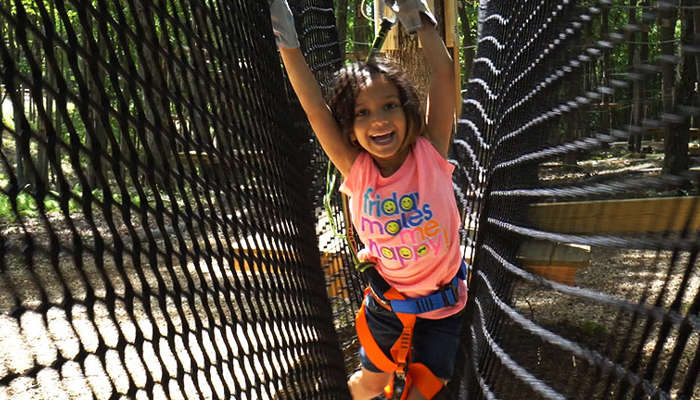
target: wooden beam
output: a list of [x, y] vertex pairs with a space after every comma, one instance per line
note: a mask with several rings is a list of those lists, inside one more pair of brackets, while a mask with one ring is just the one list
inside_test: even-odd
[[700, 230], [700, 197], [694, 196], [678, 197], [635, 199], [548, 203], [538, 203], [530, 206], [529, 217], [533, 227], [540, 230], [561, 233], [605, 234], [680, 231], [686, 228], [693, 230]]
[[[455, 0], [444, 0], [444, 11], [443, 18], [445, 29], [445, 35], [444, 39], [447, 47], [459, 47], [459, 42], [457, 32], [457, 19], [456, 4]], [[434, 6], [432, 9], [435, 10]], [[456, 65], [459, 67], [459, 64]]]
[[653, 137], [656, 136], [665, 136], [666, 134], [666, 128], [648, 128], [644, 130], [644, 135], [649, 135]]
[[[342, 253], [333, 253], [321, 252], [321, 266], [325, 274], [327, 289], [327, 293], [330, 298], [340, 297], [341, 298], [349, 298], [349, 289], [345, 277], [342, 273], [343, 265], [344, 265], [343, 260]], [[351, 269], [353, 266], [349, 266]]]
[[179, 152], [178, 157], [181, 161], [185, 161], [188, 159], [192, 160], [195, 164], [210, 165], [215, 165], [219, 163], [218, 157], [215, 155], [211, 155], [205, 152], [189, 151], [187, 152]]
[[554, 281], [569, 285], [575, 285], [575, 275], [578, 268], [588, 267], [591, 261], [590, 250], [590, 246], [584, 246], [537, 240], [529, 240], [522, 244], [518, 252], [517, 257], [520, 264], [526, 269], [535, 274]]

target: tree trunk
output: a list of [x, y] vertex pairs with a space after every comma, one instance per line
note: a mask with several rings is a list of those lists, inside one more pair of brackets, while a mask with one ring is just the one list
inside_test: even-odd
[[31, 159], [29, 151], [29, 137], [30, 133], [23, 123], [25, 120], [24, 105], [19, 103], [25, 101], [25, 92], [20, 82], [10, 82], [7, 88], [13, 103], [13, 117], [15, 136], [16, 171], [15, 172], [18, 191], [31, 183], [29, 176], [31, 169], [29, 165]]
[[[694, 89], [694, 84], [697, 80], [695, 61], [695, 57], [692, 53], [688, 54], [688, 49], [697, 45], [694, 36], [694, 13], [690, 10], [684, 10], [681, 15], [681, 50], [680, 63], [677, 68], [679, 72], [672, 96], [672, 114], [681, 115], [680, 107], [693, 105]], [[690, 119], [684, 116], [682, 118], [674, 119], [669, 122], [669, 127], [664, 144], [664, 162], [663, 169], [665, 173], [677, 174], [687, 170], [689, 166], [689, 156], [688, 151]], [[687, 6], [689, 2], [684, 2]], [[675, 73], [671, 76], [675, 78]]]
[[[611, 125], [610, 100], [609, 96], [602, 92], [601, 104], [602, 108], [600, 125], [601, 127], [601, 131], [606, 134], [609, 132]], [[610, 71], [611, 67], [610, 58], [610, 49], [604, 49], [603, 53], [601, 70], [602, 80], [602, 86], [606, 87], [610, 87]], [[606, 4], [601, 4], [601, 22], [600, 35], [602, 40], [609, 40], [609, 15], [610, 7]], [[607, 148], [609, 143], [603, 142], [602, 147]]]
[[[38, 122], [38, 136], [43, 139], [42, 142], [48, 141], [48, 131], [53, 128], [50, 126], [53, 113], [53, 99], [49, 91], [42, 92], [42, 105], [46, 115], [43, 117], [40, 116]], [[46, 188], [48, 188], [48, 163], [47, 146], [41, 143], [37, 148], [37, 184], [41, 183]], [[44, 66], [41, 70], [45, 72], [47, 82], [52, 82], [53, 78], [52, 76], [53, 72], [46, 61], [46, 57], [44, 57]], [[36, 42], [36, 53], [41, 55], [41, 45]]]
[[[106, 177], [106, 173], [108, 166], [105, 162], [104, 156], [108, 151], [107, 131], [110, 127], [103, 124], [104, 111], [90, 106], [88, 114], [89, 121], [85, 121], [86, 131], [86, 146], [91, 152], [92, 161], [86, 169], [85, 173], [90, 189], [99, 188], [98, 173]], [[92, 56], [84, 59], [84, 73], [85, 79], [89, 92], [89, 96], [92, 104], [98, 105], [103, 103], [101, 90], [106, 90], [103, 83], [105, 79], [103, 69], [90, 65], [97, 59], [102, 59], [105, 53], [103, 37], [98, 34], [96, 42], [92, 40], [93, 36], [93, 31], [86, 31], [84, 33], [88, 50]]]
[[[49, 172], [49, 152], [55, 151], [58, 146], [56, 146], [56, 135], [58, 127], [56, 122], [58, 118], [55, 112], [55, 103], [53, 97], [47, 94], [45, 107], [48, 120], [52, 127], [51, 129], [53, 132], [46, 131], [47, 147], [40, 148], [39, 161], [42, 181], [47, 185], [47, 188], [50, 187]], [[55, 86], [55, 71], [49, 68], [47, 71], [47, 80], [51, 85]]]
[[[14, 172], [16, 180], [16, 187], [7, 189], [12, 193], [16, 194], [31, 182], [27, 175], [31, 173], [31, 161], [29, 141], [30, 137], [29, 127], [26, 120], [25, 109], [25, 93], [21, 82], [15, 79], [10, 79], [6, 84], [6, 90], [10, 98], [13, 110], [13, 119], [15, 142], [15, 157], [16, 167]], [[17, 48], [13, 29], [8, 29], [6, 40], [9, 52], [13, 55], [14, 60], [20, 60], [20, 52]], [[16, 68], [15, 74], [19, 73], [20, 65], [15, 64], [14, 68]]]
[[478, 10], [477, 33], [477, 37], [481, 37], [482, 25], [482, 21], [487, 17], [487, 13], [488, 5], [489, 0], [479, 0]]
[[[572, 142], [581, 136], [582, 127], [582, 112], [581, 107], [577, 107], [566, 114], [562, 121], [563, 130], [564, 134], [563, 137], [564, 142]], [[581, 69], [576, 69], [568, 75], [567, 82], [564, 86], [566, 93], [566, 98], [575, 98], [579, 92], [580, 88], [577, 84], [583, 80], [584, 74]], [[575, 167], [582, 153], [581, 151], [570, 151], [565, 154], [563, 158], [565, 165]]]
[[[695, 47], [698, 48], [700, 45], [700, 9], [694, 9], [693, 12], [693, 22], [694, 34], [693, 39]], [[696, 82], [700, 81], [700, 52], [695, 57], [695, 66], [696, 86], [698, 83]], [[700, 92], [697, 86], [694, 88], [695, 98], [695, 107], [700, 106]], [[695, 124], [696, 127], [700, 126], [696, 119]]]
[[[666, 136], [664, 140], [664, 154], [663, 173], [675, 174], [688, 169], [688, 122], [669, 121], [667, 128]], [[666, 56], [676, 56], [675, 33], [675, 28], [678, 16], [678, 10], [674, 7], [662, 7], [659, 11], [659, 26], [661, 46], [661, 55]], [[675, 94], [675, 85], [676, 66], [673, 62], [665, 61], [662, 65], [662, 102], [664, 114], [671, 115], [675, 112], [677, 100]], [[687, 63], [683, 62], [683, 57], [681, 57], [681, 65], [679, 65], [681, 75], [687, 76]], [[688, 21], [692, 24], [692, 20], [686, 19], [681, 38], [687, 40]], [[678, 89], [684, 89], [685, 83], [681, 80], [678, 84]]]
[[[137, 146], [137, 142], [136, 138], [125, 137], [130, 134], [128, 129], [120, 129], [119, 148], [120, 154], [124, 156], [126, 160], [130, 159], [132, 155], [132, 152], [136, 151]], [[124, 112], [128, 113], [132, 104], [131, 90], [122, 90], [122, 94], [126, 108], [125, 108]], [[128, 58], [129, 56], [126, 49], [123, 49], [123, 53], [120, 54], [120, 63], [125, 66], [129, 64]], [[127, 163], [120, 163], [120, 175], [123, 177], [129, 175], [129, 169]], [[131, 149], [129, 142], [131, 142], [134, 150]]]
[[[641, 92], [643, 80], [634, 80], [632, 83], [632, 94], [631, 123], [632, 128], [630, 132], [628, 143], [628, 149], [632, 152], [641, 154], [642, 133], [640, 125], [641, 121]], [[628, 70], [634, 73], [635, 66], [639, 64], [639, 55], [637, 51], [637, 46], [638, 36], [636, 31], [631, 31], [628, 38], [629, 43], [628, 50]], [[630, 4], [628, 18], [629, 25], [633, 27], [637, 25], [638, 21], [637, 14], [637, 0], [630, 0]]]
[[[54, 165], [48, 167], [52, 168], [49, 172], [53, 178], [52, 183], [56, 183], [56, 175], [61, 173], [60, 169], [61, 159], [60, 146], [57, 145], [59, 141], [62, 141], [63, 125], [63, 118], [61, 113], [58, 109], [57, 103], [54, 98], [50, 97], [49, 103], [51, 108], [52, 122], [54, 129], [53, 135], [48, 137], [48, 145], [47, 152], [48, 158], [55, 161]], [[63, 71], [64, 57], [62, 52], [55, 52], [57, 69], [51, 69], [48, 74], [48, 81], [52, 86], [57, 87], [57, 77], [60, 72]], [[50, 17], [58, 35], [60, 35], [60, 20], [56, 15], [56, 9], [52, 5]]]
[[[649, 41], [649, 32], [650, 30], [648, 24], [643, 24], [641, 33], [639, 53], [640, 62], [643, 64], [647, 64], [650, 62]], [[644, 85], [642, 85], [641, 90], [642, 103], [641, 110], [641, 119], [644, 120], [647, 116], [649, 112], [649, 102], [644, 100], [645, 97], [644, 92]], [[650, 5], [650, 0], [642, 0], [641, 4], [642, 10], [646, 9]], [[644, 131], [642, 131], [642, 136], [639, 140], [643, 140], [644, 136]]]
[[336, 25], [338, 36], [340, 51], [340, 57], [344, 61], [346, 52], [347, 33], [347, 20], [348, 0], [338, 0], [336, 10]]
[[[214, 154], [208, 154], [215, 148], [221, 150], [222, 144], [220, 140], [216, 140], [216, 132], [210, 133], [209, 127], [211, 126], [207, 112], [212, 110], [213, 105], [204, 88], [201, 84], [203, 77], [208, 75], [206, 56], [203, 51], [207, 46], [200, 46], [195, 43], [194, 48], [190, 48], [189, 57], [192, 61], [196, 75], [192, 74], [189, 75], [189, 89], [192, 95], [191, 122], [194, 134], [198, 136], [206, 148], [195, 150], [200, 153], [206, 152], [213, 160]], [[199, 30], [198, 37], [207, 37], [203, 32], [206, 26], [200, 7], [192, 7], [195, 29]], [[210, 164], [205, 165], [200, 161], [200, 170], [205, 172], [205, 175], [213, 177], [219, 169]]]
[[[673, 42], [677, 17], [677, 8], [662, 8], [659, 11], [658, 25], [659, 24], [661, 54], [665, 56], [672, 56], [676, 55], [676, 48]], [[669, 61], [662, 64], [662, 100], [663, 112], [670, 113], [673, 109], [674, 83], [675, 65]]]

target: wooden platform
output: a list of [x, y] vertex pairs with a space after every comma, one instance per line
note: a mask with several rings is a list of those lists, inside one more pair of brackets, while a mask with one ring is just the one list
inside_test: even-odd
[[[529, 217], [535, 229], [555, 233], [595, 235], [676, 232], [686, 229], [693, 231], [700, 229], [700, 197], [674, 197], [549, 203], [538, 203], [530, 206]], [[540, 241], [530, 241], [521, 246], [518, 257], [522, 265], [534, 273], [551, 280], [570, 285], [575, 284], [576, 269], [590, 266], [590, 247], [561, 243], [555, 243]]]
[[607, 234], [680, 231], [685, 228], [695, 230], [700, 229], [700, 197], [690, 196], [686, 197], [675, 197], [574, 202], [544, 203], [535, 204], [530, 207], [529, 216], [534, 227], [540, 230], [560, 233]]

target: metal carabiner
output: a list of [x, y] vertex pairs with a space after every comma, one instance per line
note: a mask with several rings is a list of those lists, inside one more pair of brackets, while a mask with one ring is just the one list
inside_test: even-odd
[[402, 400], [404, 392], [406, 388], [406, 377], [404, 373], [394, 372], [392, 387], [392, 396], [390, 400]]

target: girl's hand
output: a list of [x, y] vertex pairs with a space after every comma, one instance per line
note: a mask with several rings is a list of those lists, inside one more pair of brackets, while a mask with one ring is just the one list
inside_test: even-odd
[[437, 22], [424, 0], [384, 0], [396, 13], [401, 23], [409, 34], [414, 33], [424, 25], [420, 14], [424, 14], [429, 22], [434, 26], [437, 26]]
[[276, 40], [277, 46], [285, 48], [298, 48], [299, 44], [293, 16], [286, 0], [268, 0], [269, 2], [271, 19], [273, 30]]

